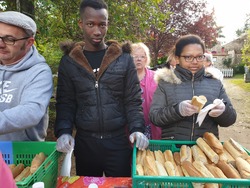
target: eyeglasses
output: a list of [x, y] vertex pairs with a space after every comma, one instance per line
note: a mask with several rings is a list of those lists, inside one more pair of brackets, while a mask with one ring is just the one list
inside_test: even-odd
[[145, 56], [133, 56], [134, 59], [140, 59], [138, 58], [142, 59], [145, 59], [147, 57]]
[[190, 56], [179, 56], [184, 58], [186, 62], [193, 62], [193, 61], [195, 58], [197, 62], [201, 62], [205, 60], [205, 55], [201, 55], [196, 57]]
[[3, 43], [5, 43], [7, 45], [14, 45], [16, 41], [23, 40], [30, 38], [30, 36], [17, 39], [13, 37], [9, 36], [3, 36], [5, 37], [0, 37]]

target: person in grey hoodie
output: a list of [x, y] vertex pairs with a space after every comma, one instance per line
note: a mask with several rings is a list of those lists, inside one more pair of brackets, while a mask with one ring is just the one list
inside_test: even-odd
[[47, 134], [48, 120], [47, 110], [53, 89], [52, 73], [43, 56], [41, 56], [34, 45], [36, 29], [37, 29], [36, 24], [33, 19], [21, 13], [13, 11], [0, 12], [0, 141], [44, 141]]

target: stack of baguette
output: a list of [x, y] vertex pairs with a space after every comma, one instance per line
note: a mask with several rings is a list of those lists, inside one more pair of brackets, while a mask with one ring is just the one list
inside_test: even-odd
[[21, 181], [34, 173], [40, 166], [44, 161], [46, 159], [46, 155], [42, 152], [39, 152], [41, 153], [35, 155], [31, 162], [31, 166], [27, 166], [25, 167], [23, 163], [20, 163], [16, 165], [14, 164], [10, 164], [8, 165], [16, 182]]
[[[162, 151], [158, 150], [154, 151], [146, 150], [138, 150], [137, 154], [136, 163], [136, 170], [138, 175], [145, 176], [189, 176], [198, 177], [221, 178], [225, 178], [250, 179], [250, 157], [248, 154], [240, 144], [231, 138], [222, 144], [215, 135], [207, 131], [204, 135], [196, 140], [196, 145], [189, 146], [187, 145], [182, 145], [179, 152], [173, 152], [170, 150]], [[205, 186], [207, 187], [219, 187], [219, 185], [210, 183]]]

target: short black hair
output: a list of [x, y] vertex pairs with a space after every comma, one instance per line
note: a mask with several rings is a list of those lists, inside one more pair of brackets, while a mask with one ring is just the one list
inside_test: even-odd
[[82, 0], [80, 4], [80, 10], [79, 8], [80, 14], [81, 15], [83, 13], [86, 7], [90, 7], [94, 9], [104, 9], [108, 10], [108, 7], [106, 3], [102, 0]]
[[203, 53], [205, 53], [205, 47], [204, 43], [201, 38], [197, 35], [192, 34], [188, 34], [183, 36], [178, 39], [175, 45], [174, 52], [175, 56], [181, 57], [180, 56], [182, 52], [184, 47], [190, 44], [197, 44], [201, 45], [202, 49], [203, 49]]

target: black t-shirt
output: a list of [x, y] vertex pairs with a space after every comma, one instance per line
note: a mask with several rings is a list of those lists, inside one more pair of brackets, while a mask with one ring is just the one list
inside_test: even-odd
[[100, 70], [99, 69], [100, 66], [106, 51], [106, 49], [102, 49], [104, 50], [96, 51], [88, 51], [84, 50], [83, 52], [92, 68], [94, 73], [96, 73]]

